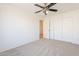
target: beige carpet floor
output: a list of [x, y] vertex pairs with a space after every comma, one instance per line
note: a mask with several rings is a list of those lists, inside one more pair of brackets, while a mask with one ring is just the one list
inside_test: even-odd
[[37, 40], [37, 41], [24, 45], [16, 48], [5, 51], [1, 53], [0, 52], [0, 56], [79, 56], [79, 45], [74, 44], [66, 42], [54, 40]]

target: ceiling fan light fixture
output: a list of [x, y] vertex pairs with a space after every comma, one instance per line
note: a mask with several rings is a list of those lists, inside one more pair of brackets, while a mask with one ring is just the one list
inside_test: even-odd
[[51, 9], [49, 8], [53, 6], [57, 3], [50, 3], [49, 5], [46, 3], [44, 3], [44, 6], [38, 5], [40, 4], [36, 4], [34, 5], [43, 9], [40, 11], [34, 12], [37, 13], [38, 13], [42, 11], [46, 16], [49, 12], [50, 11], [57, 12], [59, 10], [55, 9]]
[[47, 14], [50, 12], [47, 10], [46, 13]]

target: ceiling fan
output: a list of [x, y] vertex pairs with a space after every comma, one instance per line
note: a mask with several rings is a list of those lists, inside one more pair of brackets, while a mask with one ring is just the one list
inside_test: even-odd
[[50, 7], [54, 6], [56, 3], [50, 3], [48, 6], [47, 3], [44, 3], [44, 6], [42, 6], [38, 4], [33, 4], [36, 6], [42, 8], [41, 10], [34, 12], [37, 13], [42, 12], [46, 15], [47, 15], [47, 11], [51, 11], [56, 12], [59, 10], [55, 9], [51, 9]]

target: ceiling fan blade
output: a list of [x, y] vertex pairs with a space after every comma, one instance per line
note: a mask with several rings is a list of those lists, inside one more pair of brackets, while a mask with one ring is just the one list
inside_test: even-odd
[[43, 10], [39, 10], [39, 11], [34, 12], [37, 13], [38, 13], [42, 11]]
[[55, 9], [49, 9], [49, 11], [52, 11], [57, 12], [59, 10]]
[[50, 3], [47, 7], [49, 8], [57, 3]]
[[45, 8], [37, 4], [34, 5], [37, 6], [41, 8]]

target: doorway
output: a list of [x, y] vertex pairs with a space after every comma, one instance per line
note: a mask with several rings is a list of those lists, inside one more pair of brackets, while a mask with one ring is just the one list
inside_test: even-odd
[[40, 20], [40, 24], [39, 22], [40, 26], [39, 25], [40, 28], [40, 40], [43, 40], [43, 20]]

